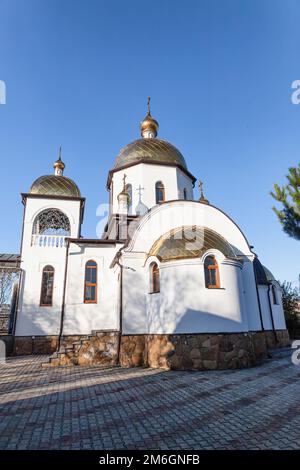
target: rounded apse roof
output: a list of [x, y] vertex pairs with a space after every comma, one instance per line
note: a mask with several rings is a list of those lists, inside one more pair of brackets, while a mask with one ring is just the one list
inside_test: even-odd
[[139, 161], [147, 161], [154, 163], [174, 164], [182, 167], [187, 171], [187, 166], [184, 157], [176, 147], [164, 140], [155, 138], [143, 138], [134, 141], [123, 148], [121, 150], [117, 157], [114, 169], [117, 169], [129, 164], [139, 163]]
[[234, 250], [226, 239], [216, 232], [206, 227], [190, 226], [182, 226], [172, 230], [161, 236], [153, 245], [149, 253], [149, 256], [156, 256], [163, 262], [173, 260], [180, 259], [201, 257], [204, 253], [210, 249], [216, 249], [223, 253], [225, 257], [230, 258], [237, 259]]
[[71, 179], [63, 176], [51, 175], [46, 175], [38, 178], [32, 185], [29, 191], [30, 195], [31, 194], [54, 196], [81, 197], [80, 191], [78, 187], [75, 182]]

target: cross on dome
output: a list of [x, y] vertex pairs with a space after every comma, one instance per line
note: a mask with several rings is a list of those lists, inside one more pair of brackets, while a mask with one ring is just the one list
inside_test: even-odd
[[65, 165], [61, 158], [61, 145], [59, 148], [59, 154], [58, 158], [54, 163], [53, 165], [54, 169], [54, 174], [57, 176], [62, 176], [63, 174], [64, 168], [65, 170]]
[[159, 126], [158, 122], [151, 116], [150, 105], [151, 98], [149, 97], [148, 96], [147, 105], [148, 111], [146, 116], [142, 122], [140, 123], [141, 135], [144, 138], [155, 138], [157, 135], [157, 133]]

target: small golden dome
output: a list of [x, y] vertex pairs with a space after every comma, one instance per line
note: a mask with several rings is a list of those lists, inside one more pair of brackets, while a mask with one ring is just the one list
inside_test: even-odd
[[148, 97], [148, 101], [147, 105], [148, 107], [148, 111], [146, 116], [143, 121], [142, 120], [140, 124], [141, 136], [144, 138], [154, 138], [157, 136], [159, 125], [157, 121], [151, 116], [150, 107], [150, 97]]
[[38, 178], [32, 185], [29, 192], [31, 194], [53, 196], [81, 197], [79, 189], [73, 180], [64, 176], [46, 175]]
[[118, 198], [119, 201], [124, 198], [127, 199], [128, 202], [130, 198], [128, 191], [127, 193], [126, 184], [126, 174], [124, 174], [123, 179], [123, 188], [121, 192], [119, 193]]
[[149, 133], [154, 137], [156, 137], [158, 132], [159, 125], [157, 121], [153, 118], [152, 117], [150, 113], [148, 113], [143, 121], [141, 121], [140, 126], [141, 133], [142, 137], [145, 137], [146, 133], [148, 134]]

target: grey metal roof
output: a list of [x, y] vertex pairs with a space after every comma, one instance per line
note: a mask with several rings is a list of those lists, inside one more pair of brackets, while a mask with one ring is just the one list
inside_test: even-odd
[[6, 266], [19, 267], [21, 259], [20, 254], [2, 253], [0, 253], [0, 266]]
[[262, 264], [256, 256], [253, 261], [253, 264], [257, 283], [260, 285], [266, 285], [272, 282], [276, 281], [276, 280], [273, 274], [263, 265]]

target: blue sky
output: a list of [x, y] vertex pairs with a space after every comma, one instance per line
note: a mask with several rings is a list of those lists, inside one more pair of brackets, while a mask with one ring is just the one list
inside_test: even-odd
[[300, 244], [283, 233], [271, 209], [273, 201], [269, 194], [274, 182], [284, 183], [288, 167], [296, 165], [300, 159], [300, 107], [291, 103], [291, 83], [300, 77], [299, 47], [300, 41], [300, 1], [294, 0], [155, 0], [150, 2], [111, 0], [0, 0], [0, 79], [5, 81], [7, 89], [7, 104], [0, 106], [0, 147], [1, 169], [0, 200], [1, 221], [0, 252], [19, 252], [22, 212], [20, 192], [27, 192], [34, 179], [43, 174], [52, 173], [52, 163], [61, 144], [66, 165], [65, 175], [74, 179], [87, 199], [83, 235], [95, 238], [97, 221], [96, 210], [99, 203], [107, 201], [106, 177], [120, 148], [139, 137], [139, 121], [145, 116], [147, 95], [152, 96], [152, 113], [160, 122], [160, 137], [170, 141], [182, 151], [191, 172], [204, 181], [206, 195], [211, 202], [229, 214], [240, 226], [262, 261], [282, 280], [296, 281], [300, 270]]

